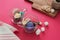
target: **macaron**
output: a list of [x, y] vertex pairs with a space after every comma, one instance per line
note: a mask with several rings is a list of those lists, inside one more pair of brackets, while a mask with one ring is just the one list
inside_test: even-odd
[[41, 31], [44, 32], [45, 31], [45, 27], [41, 27]]
[[34, 30], [35, 28], [35, 24], [32, 22], [28, 22], [25, 27], [29, 30]]
[[29, 22], [25, 25], [28, 27], [34, 27], [34, 23], [33, 22]]
[[37, 34], [35, 35], [40, 35], [41, 31], [40, 29], [37, 29], [35, 33]]
[[21, 14], [17, 13], [15, 13], [14, 18], [20, 18], [21, 16]]
[[43, 23], [45, 24], [43, 25], [48, 26], [49, 23], [47, 21]]

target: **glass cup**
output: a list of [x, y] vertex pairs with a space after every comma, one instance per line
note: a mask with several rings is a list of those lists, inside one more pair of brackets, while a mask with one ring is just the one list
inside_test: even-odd
[[26, 9], [23, 9], [22, 11], [17, 8], [15, 8], [12, 13], [11, 16], [11, 21], [14, 23], [20, 25], [18, 24], [22, 24], [21, 23], [25, 13]]
[[25, 32], [30, 33], [32, 33], [36, 31], [38, 26], [38, 20], [36, 16], [33, 16], [29, 15], [25, 17], [24, 16], [24, 20], [27, 20], [25, 24], [24, 23], [23, 27], [25, 31]]

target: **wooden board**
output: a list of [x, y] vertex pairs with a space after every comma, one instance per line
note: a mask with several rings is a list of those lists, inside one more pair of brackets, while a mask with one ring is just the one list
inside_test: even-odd
[[27, 1], [33, 2], [32, 7], [38, 10], [43, 12], [48, 15], [52, 17], [55, 17], [57, 14], [58, 9], [57, 11], [56, 9], [54, 13], [48, 13], [42, 10], [41, 7], [41, 6], [46, 5], [50, 6], [52, 8], [51, 4], [52, 6], [52, 1], [54, 0], [29, 0]]
[[45, 13], [46, 14], [52, 17], [55, 17], [57, 15], [57, 11], [56, 9], [54, 13], [48, 13], [42, 10], [41, 11], [41, 6], [36, 3], [35, 3], [31, 6], [34, 8]]

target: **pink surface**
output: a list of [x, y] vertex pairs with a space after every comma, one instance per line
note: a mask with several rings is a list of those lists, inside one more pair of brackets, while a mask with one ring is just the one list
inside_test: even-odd
[[[52, 17], [47, 16], [44, 14], [42, 14], [42, 13], [35, 10], [31, 8], [31, 4], [23, 0], [0, 0], [0, 20], [5, 22], [17, 28], [19, 30], [18, 34], [16, 31], [16, 35], [20, 38], [22, 39], [20, 40], [60, 40], [60, 11], [58, 14], [55, 18], [50, 18]], [[46, 33], [41, 33], [41, 35], [40, 36], [36, 36], [33, 32], [33, 34], [24, 33], [24, 32], [22, 28], [17, 26], [18, 25], [14, 25], [11, 21], [11, 19], [10, 15], [12, 11], [12, 9], [14, 9], [15, 8], [19, 8], [20, 9], [27, 8], [27, 10], [26, 14], [29, 15], [36, 15], [38, 18], [40, 22], [41, 20], [44, 24], [44, 21], [48, 21], [49, 23], [48, 29], [44, 32]], [[42, 26], [43, 26], [43, 25], [42, 24]]]

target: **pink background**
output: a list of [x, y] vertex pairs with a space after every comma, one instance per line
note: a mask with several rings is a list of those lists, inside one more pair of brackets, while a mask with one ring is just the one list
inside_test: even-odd
[[[31, 8], [32, 4], [23, 0], [0, 0], [0, 20], [9, 24], [17, 28], [19, 30], [18, 34], [16, 31], [16, 35], [22, 40], [60, 40], [60, 11], [55, 18], [50, 17], [45, 15], [46, 14], [42, 14], [42, 13], [35, 10]], [[41, 35], [37, 36], [33, 33], [34, 34], [29, 34], [24, 32], [22, 28], [18, 26], [13, 24], [11, 21], [11, 15], [9, 15], [13, 12], [11, 11], [15, 8], [19, 8], [20, 9], [27, 8], [27, 10], [26, 14], [29, 15], [36, 15], [38, 18], [40, 22], [41, 20], [44, 24], [44, 21], [48, 21], [49, 23], [49, 25], [47, 29], [44, 33], [41, 33]], [[42, 26], [43, 26], [43, 25], [42, 24]], [[41, 26], [40, 25], [40, 27], [41, 27]]]

